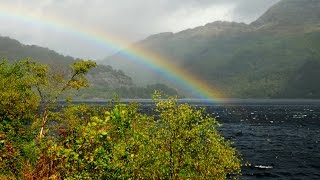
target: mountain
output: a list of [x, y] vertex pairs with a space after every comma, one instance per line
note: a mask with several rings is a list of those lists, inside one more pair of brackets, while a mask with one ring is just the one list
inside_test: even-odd
[[[218, 21], [218, 22], [209, 23], [204, 26], [198, 27], [194, 29], [189, 29], [175, 34], [170, 32], [153, 35], [133, 45], [133, 46], [137, 46], [160, 55], [168, 59], [172, 60], [171, 63], [185, 68], [188, 64], [187, 62], [195, 59], [199, 59], [199, 55], [205, 54], [218, 57], [227, 56], [228, 50], [224, 50], [222, 46], [219, 51], [214, 49], [210, 52], [207, 45], [214, 40], [218, 40], [216, 46], [220, 47], [219, 39], [251, 31], [252, 30], [250, 26], [243, 23], [225, 22]], [[149, 69], [141, 66], [141, 65], [132, 63], [127, 57], [122, 55], [122, 51], [108, 58], [104, 62], [105, 64], [109, 64], [118, 69], [121, 69], [133, 78], [135, 83], [144, 85], [146, 84], [160, 82], [168, 82], [156, 73]]]
[[[98, 66], [90, 71], [87, 76], [91, 85], [91, 87], [82, 90], [74, 96], [77, 98], [112, 98], [116, 95], [123, 98], [150, 98], [154, 90], [161, 90], [167, 94], [172, 95], [178, 95], [177, 91], [163, 84], [156, 84], [150, 85], [143, 87], [139, 87], [135, 85], [130, 77], [126, 75], [123, 71], [114, 69], [108, 65], [103, 65], [99, 64]], [[56, 52], [49, 49], [33, 45], [26, 45], [22, 44], [16, 40], [12, 39], [8, 37], [4, 37], [0, 36], [0, 57], [7, 59], [12, 62], [20, 59], [27, 58], [31, 58], [38, 62], [49, 65], [54, 66], [63, 67], [67, 67], [73, 63], [76, 59], [72, 57], [68, 56], [64, 56]]]
[[282, 0], [277, 4], [272, 7], [262, 16], [254, 22], [253, 21], [252, 25], [258, 28], [273, 30], [284, 30], [280, 27], [284, 27], [286, 28], [290, 27], [292, 32], [293, 29], [297, 31], [298, 30], [302, 31], [306, 28], [310, 27], [314, 27], [314, 26], [319, 28], [319, 23], [320, 13], [319, 9], [320, 5], [320, 1], [316, 0]]
[[[210, 84], [224, 92], [227, 97], [246, 98], [320, 98], [320, 90], [318, 80], [320, 76], [320, 0], [283, 0], [271, 7], [271, 8], [255, 21], [250, 24], [231, 22], [215, 22], [199, 27], [176, 33], [163, 33], [151, 36], [133, 45], [142, 47], [149, 51], [159, 54], [167, 58], [170, 62], [191, 73], [201, 77], [202, 80]], [[136, 64], [125, 65], [130, 61], [120, 52], [104, 60], [105, 63], [124, 70], [133, 78], [134, 82], [141, 83], [150, 83], [161, 82], [171, 84], [166, 80], [146, 68]]]
[[17, 60], [28, 57], [32, 57], [33, 59], [37, 60], [42, 63], [47, 64], [62, 64], [66, 65], [67, 64], [71, 64], [75, 59], [69, 56], [64, 56], [57, 53], [47, 48], [40, 47], [35, 45], [26, 45], [22, 44], [18, 41], [7, 37], [0, 36], [0, 57], [5, 58], [7, 58], [11, 61]]

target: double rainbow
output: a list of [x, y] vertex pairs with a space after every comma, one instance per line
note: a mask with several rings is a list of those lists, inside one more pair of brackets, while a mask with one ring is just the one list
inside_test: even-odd
[[91, 41], [110, 49], [126, 49], [121, 52], [121, 56], [122, 54], [135, 63], [139, 63], [160, 73], [173, 82], [183, 86], [186, 89], [193, 94], [211, 101], [216, 101], [222, 97], [222, 94], [215, 88], [209, 85], [205, 82], [201, 80], [196, 76], [187, 72], [183, 69], [175, 65], [170, 63], [171, 61], [159, 55], [139, 47], [126, 48], [128, 42], [100, 30], [86, 27], [84, 27], [74, 22], [70, 22], [56, 16], [45, 15], [39, 16], [39, 14], [27, 11], [16, 10], [14, 7], [7, 4], [0, 3], [0, 17], [11, 18], [24, 22], [40, 25], [46, 27], [58, 29], [60, 31], [72, 34], [82, 39]]

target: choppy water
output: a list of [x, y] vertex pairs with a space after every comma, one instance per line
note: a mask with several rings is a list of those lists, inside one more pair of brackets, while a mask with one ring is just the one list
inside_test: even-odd
[[[195, 106], [201, 107], [205, 106], [210, 114], [218, 119], [223, 125], [219, 130], [226, 138], [234, 142], [234, 146], [242, 153], [243, 163], [248, 165], [242, 168], [243, 179], [320, 179], [320, 101], [296, 100], [231, 100], [221, 104], [199, 101], [190, 101], [188, 102]], [[146, 113], [152, 113], [151, 108], [152, 106], [150, 101], [141, 100], [141, 110]], [[91, 103], [105, 103], [103, 102], [88, 102]], [[189, 101], [181, 101], [183, 103]]]
[[248, 162], [249, 166], [243, 168], [243, 179], [320, 179], [320, 105], [294, 105], [241, 105], [227, 109], [213, 106], [208, 108], [208, 112], [218, 113], [219, 119], [223, 126], [219, 129], [223, 135], [234, 142], [234, 146], [241, 152], [244, 162]]

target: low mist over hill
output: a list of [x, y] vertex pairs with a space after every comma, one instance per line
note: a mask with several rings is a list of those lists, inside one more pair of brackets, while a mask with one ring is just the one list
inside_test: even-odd
[[[199, 27], [175, 33], [163, 33], [151, 36], [135, 44], [148, 50], [159, 54], [165, 57], [173, 63], [193, 74], [200, 76], [202, 80], [225, 92], [227, 97], [250, 98], [320, 98], [320, 89], [318, 77], [320, 76], [320, 1], [316, 0], [283, 0], [273, 6], [264, 14], [253, 23], [249, 24], [230, 22], [215, 22]], [[121, 69], [133, 78], [133, 81], [140, 84], [161, 82], [171, 84], [156, 73], [152, 72], [146, 67], [131, 63], [127, 65], [130, 61], [119, 52], [105, 60], [105, 63]]]

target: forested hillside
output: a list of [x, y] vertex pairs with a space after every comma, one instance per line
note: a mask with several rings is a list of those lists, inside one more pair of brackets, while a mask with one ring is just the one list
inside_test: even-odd
[[[151, 36], [137, 43], [136, 46], [142, 46], [150, 51], [155, 52], [164, 56], [173, 63], [190, 72], [200, 77], [205, 81], [223, 91], [227, 97], [248, 98], [320, 98], [320, 90], [317, 79], [320, 75], [319, 65], [320, 61], [320, 1], [314, 0], [283, 0], [273, 6], [264, 14], [253, 23], [249, 24], [230, 22], [216, 22], [210, 23], [204, 26], [191, 29], [176, 33], [164, 33]], [[120, 52], [106, 59], [105, 63], [124, 70], [133, 78], [134, 82], [141, 83], [167, 82], [158, 75], [147, 70], [147, 68], [143, 71], [141, 66], [124, 66], [131, 59], [126, 59]]]

